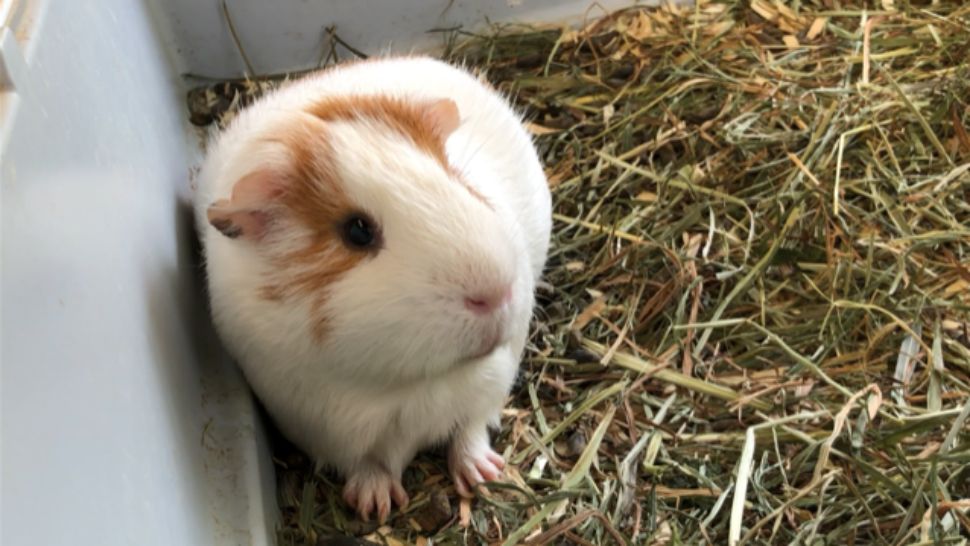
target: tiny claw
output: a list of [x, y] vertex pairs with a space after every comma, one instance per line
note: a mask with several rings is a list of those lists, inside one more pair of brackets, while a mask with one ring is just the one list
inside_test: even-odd
[[486, 459], [490, 462], [499, 470], [503, 470], [505, 466], [504, 458], [493, 450], [489, 450], [486, 454]]
[[358, 506], [358, 512], [364, 522], [369, 522], [370, 518], [370, 514], [373, 508], [373, 504], [372, 499], [368, 498], [368, 499]]
[[393, 500], [398, 506], [401, 511], [405, 510], [409, 503], [409, 497], [401, 484], [397, 482], [393, 482], [391, 490], [391, 496]]
[[378, 501], [377, 513], [378, 519], [378, 523], [382, 525], [386, 523], [390, 510], [390, 503], [389, 499], [385, 498]]
[[346, 503], [350, 506], [357, 506], [357, 494], [356, 490], [348, 486], [344, 488], [343, 494], [343, 498]]
[[475, 467], [482, 478], [485, 479], [481, 481], [494, 481], [500, 476], [500, 472], [489, 460], [480, 460], [475, 462]]
[[494, 481], [500, 478], [506, 462], [500, 455], [490, 448], [487, 442], [487, 433], [480, 437], [470, 436], [463, 436], [453, 440], [449, 450], [448, 459], [449, 467], [456, 491], [461, 497], [473, 497], [475, 488], [479, 483]]
[[477, 484], [485, 481], [478, 470], [473, 466], [463, 466], [455, 475], [454, 479], [457, 491], [461, 496], [469, 498], [474, 497], [474, 489]]
[[366, 471], [351, 476], [344, 489], [343, 496], [348, 505], [352, 507], [363, 521], [370, 521], [372, 511], [380, 523], [385, 523], [390, 515], [392, 505], [392, 499], [403, 508], [408, 502], [408, 497], [398, 479], [385, 472]]
[[466, 484], [465, 479], [460, 473], [456, 473], [453, 477], [453, 481], [455, 486], [456, 491], [460, 497], [470, 498], [474, 496], [472, 492]]

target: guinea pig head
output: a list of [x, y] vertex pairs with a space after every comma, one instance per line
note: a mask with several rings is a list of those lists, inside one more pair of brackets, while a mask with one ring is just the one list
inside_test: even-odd
[[300, 331], [280, 331], [281, 340], [299, 340], [301, 360], [334, 376], [392, 382], [436, 375], [483, 357], [509, 340], [513, 321], [531, 302], [528, 286], [518, 276], [522, 250], [516, 246], [512, 225], [503, 221], [494, 204], [473, 188], [446, 155], [446, 140], [461, 126], [457, 105], [449, 99], [423, 100], [370, 96], [326, 99], [284, 117], [245, 153], [230, 197], [214, 202], [207, 211], [210, 224], [235, 244], [250, 245], [262, 263], [258, 291], [262, 305], [303, 315]]

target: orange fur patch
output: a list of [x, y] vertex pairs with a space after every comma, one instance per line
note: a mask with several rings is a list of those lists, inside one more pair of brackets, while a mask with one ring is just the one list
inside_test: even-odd
[[425, 105], [403, 99], [381, 95], [367, 96], [339, 97], [329, 98], [319, 101], [308, 108], [308, 112], [325, 121], [350, 121], [360, 119], [367, 119], [384, 124], [390, 129], [409, 139], [416, 148], [427, 153], [445, 169], [450, 169], [445, 150], [445, 135], [441, 135], [426, 114]]
[[448, 161], [445, 144], [448, 135], [456, 127], [443, 127], [435, 124], [435, 115], [430, 111], [436, 105], [382, 95], [327, 98], [317, 102], [308, 109], [309, 113], [325, 121], [350, 121], [362, 118], [385, 124], [388, 128], [409, 139], [415, 147], [431, 156], [453, 179], [457, 180], [477, 199], [491, 207], [490, 203], [464, 179], [461, 175]]
[[377, 95], [379, 96], [327, 98], [314, 104], [306, 111], [311, 115], [294, 122], [268, 139], [285, 146], [291, 155], [290, 166], [283, 175], [284, 191], [278, 201], [288, 212], [289, 217], [310, 233], [310, 240], [300, 248], [275, 255], [272, 261], [278, 273], [273, 282], [261, 288], [261, 296], [268, 301], [282, 301], [289, 297], [305, 297], [311, 302], [313, 335], [320, 341], [326, 337], [328, 318], [322, 310], [329, 295], [327, 288], [368, 256], [368, 252], [348, 249], [343, 243], [340, 228], [341, 221], [357, 210], [343, 189], [334, 168], [333, 149], [328, 139], [326, 122], [366, 119], [381, 123], [406, 138], [418, 149], [428, 154], [475, 197], [487, 205], [491, 206], [448, 162], [444, 142], [453, 127], [447, 121], [441, 122], [441, 112], [432, 112], [428, 104]]
[[343, 244], [339, 222], [356, 210], [343, 189], [334, 169], [333, 151], [327, 138], [325, 124], [308, 116], [270, 139], [282, 143], [291, 154], [289, 169], [283, 174], [285, 190], [280, 198], [280, 204], [286, 209], [289, 217], [310, 233], [308, 242], [302, 247], [277, 254], [272, 259], [278, 273], [275, 283], [263, 287], [260, 294], [267, 300], [278, 301], [293, 295], [309, 297], [313, 313], [313, 334], [321, 341], [325, 335], [328, 319], [322, 310], [328, 296], [327, 288], [368, 255], [364, 252], [350, 250]]

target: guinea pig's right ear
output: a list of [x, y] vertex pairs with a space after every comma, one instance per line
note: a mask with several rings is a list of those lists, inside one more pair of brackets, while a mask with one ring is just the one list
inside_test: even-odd
[[432, 127], [436, 137], [443, 142], [457, 129], [460, 124], [460, 114], [456, 103], [450, 99], [441, 99], [430, 103], [425, 107], [424, 114], [425, 120]]
[[276, 199], [283, 193], [283, 187], [279, 175], [271, 170], [259, 170], [245, 176], [236, 183], [229, 199], [221, 199], [211, 204], [207, 210], [207, 217], [210, 224], [228, 238], [241, 238], [252, 241], [258, 241], [265, 235], [271, 220], [271, 212], [274, 207]]

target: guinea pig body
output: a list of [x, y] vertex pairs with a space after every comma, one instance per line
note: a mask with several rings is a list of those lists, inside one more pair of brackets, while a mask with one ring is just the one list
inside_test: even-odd
[[210, 147], [199, 178], [196, 211], [205, 253], [211, 309], [218, 331], [282, 432], [309, 454], [346, 476], [345, 497], [365, 518], [373, 511], [385, 519], [393, 502], [403, 506], [408, 498], [400, 484], [400, 474], [419, 449], [449, 441], [449, 466], [458, 491], [466, 495], [474, 484], [497, 477], [504, 462], [489, 446], [487, 426], [497, 424], [527, 340], [536, 284], [546, 259], [551, 226], [550, 195], [540, 163], [521, 121], [500, 95], [463, 70], [427, 57], [373, 59], [337, 67], [288, 84], [242, 111]]

